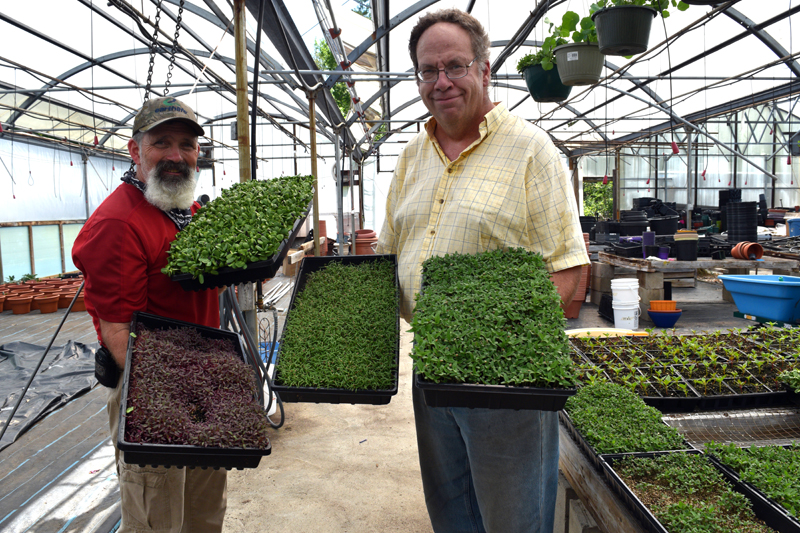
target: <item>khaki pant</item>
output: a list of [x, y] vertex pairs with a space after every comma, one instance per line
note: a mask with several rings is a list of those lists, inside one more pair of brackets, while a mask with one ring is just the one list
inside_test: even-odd
[[170, 533], [221, 533], [227, 500], [227, 470], [191, 468], [142, 467], [125, 463], [121, 452], [117, 447], [122, 379], [121, 375], [117, 387], [109, 392], [107, 407], [112, 440], [115, 449], [117, 470], [120, 483], [122, 522], [119, 533], [147, 531]]

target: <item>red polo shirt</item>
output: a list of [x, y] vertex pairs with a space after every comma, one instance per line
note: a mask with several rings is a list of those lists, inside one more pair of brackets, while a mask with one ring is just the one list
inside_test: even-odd
[[[178, 233], [175, 224], [160, 210], [149, 203], [135, 186], [123, 183], [100, 205], [87, 221], [74, 242], [72, 253], [73, 261], [85, 276], [85, 303], [101, 341], [99, 319], [117, 323], [130, 322], [133, 312], [140, 311], [215, 328], [220, 327], [217, 289], [198, 291], [185, 291], [160, 271], [167, 264], [167, 251]], [[192, 207], [193, 215], [200, 206], [196, 202]]]

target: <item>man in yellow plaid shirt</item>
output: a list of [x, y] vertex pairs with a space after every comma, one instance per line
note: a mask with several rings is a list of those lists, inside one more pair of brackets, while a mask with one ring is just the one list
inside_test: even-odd
[[[570, 302], [579, 282], [581, 265], [588, 263], [574, 196], [557, 151], [545, 132], [508, 112], [502, 104], [493, 104], [488, 95], [490, 75], [488, 34], [474, 17], [455, 8], [423, 15], [411, 33], [409, 47], [421, 98], [433, 117], [400, 155], [388, 196], [386, 219], [379, 237], [378, 253], [397, 253], [402, 300], [401, 315], [410, 323], [421, 282], [421, 265], [426, 258], [452, 253], [472, 253], [519, 246], [542, 254], [564, 304]], [[427, 407], [419, 389], [412, 389], [420, 463], [427, 507], [435, 532], [550, 533], [553, 527], [558, 467], [558, 424], [556, 412]]]

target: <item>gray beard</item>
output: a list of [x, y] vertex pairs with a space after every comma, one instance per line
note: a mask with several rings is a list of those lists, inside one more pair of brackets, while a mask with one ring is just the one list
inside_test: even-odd
[[196, 186], [196, 181], [193, 175], [189, 174], [185, 177], [178, 180], [167, 180], [161, 176], [161, 165], [158, 165], [149, 171], [144, 194], [146, 200], [153, 205], [163, 211], [169, 211], [173, 209], [189, 209], [192, 205], [194, 201], [194, 194]]

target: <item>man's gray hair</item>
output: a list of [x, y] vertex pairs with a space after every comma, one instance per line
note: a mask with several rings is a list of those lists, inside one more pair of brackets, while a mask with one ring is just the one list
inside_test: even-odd
[[424, 32], [432, 26], [438, 23], [449, 23], [457, 25], [466, 31], [470, 38], [472, 51], [482, 72], [485, 67], [485, 62], [489, 60], [490, 41], [487, 33], [479, 21], [470, 14], [455, 8], [450, 8], [429, 13], [421, 17], [411, 32], [409, 43], [409, 51], [415, 71], [418, 67], [417, 48], [418, 42]]

